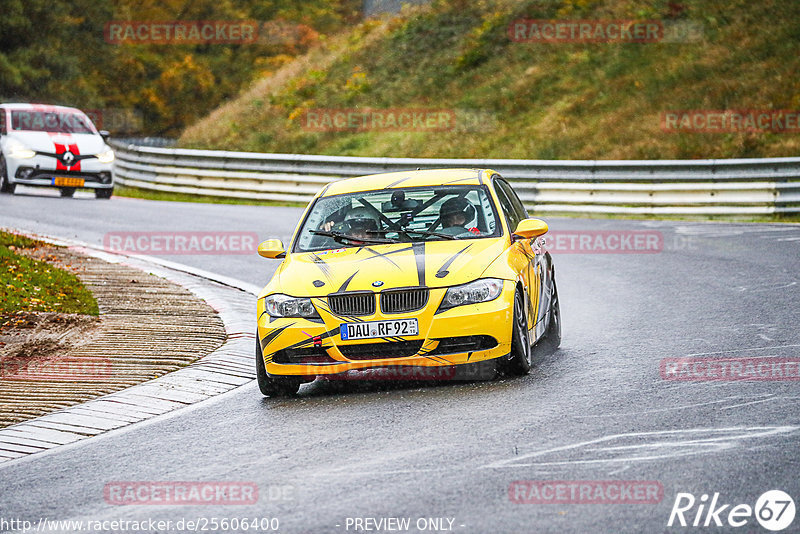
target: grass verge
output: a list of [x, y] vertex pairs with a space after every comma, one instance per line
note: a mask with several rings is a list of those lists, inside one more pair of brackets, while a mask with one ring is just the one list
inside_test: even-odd
[[[690, 125], [666, 128], [664, 116], [684, 110], [799, 110], [800, 92], [796, 80], [800, 65], [797, 43], [800, 39], [800, 2], [783, 0], [746, 1], [708, 0], [484, 0], [443, 0], [405, 10], [400, 16], [365, 20], [306, 55], [288, 63], [183, 132], [180, 147], [264, 152], [364, 156], [546, 159], [666, 159], [793, 157], [800, 153], [800, 136], [794, 128], [718, 128], [711, 134]], [[598, 42], [516, 42], [508, 31], [522, 20], [600, 21], [605, 20], [658, 20], [672, 35], [654, 43]], [[384, 121], [360, 123], [359, 112], [398, 109], [452, 112], [454, 119], [443, 128], [427, 128], [421, 123], [405, 128], [383, 127]], [[349, 112], [346, 126], [332, 124], [333, 110]], [[309, 118], [326, 116], [328, 125]], [[692, 35], [680, 33], [690, 27]]]
[[97, 316], [99, 312], [97, 304], [93, 296], [74, 274], [52, 266], [45, 262], [32, 259], [16, 252], [20, 250], [44, 247], [44, 243], [14, 234], [0, 231], [0, 326], [6, 322], [10, 316], [22, 312], [46, 312], [73, 313]]

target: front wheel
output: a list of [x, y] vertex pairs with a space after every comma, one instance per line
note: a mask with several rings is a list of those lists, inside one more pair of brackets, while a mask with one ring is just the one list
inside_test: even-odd
[[11, 183], [7, 175], [7, 168], [6, 163], [4, 157], [0, 154], [0, 193], [13, 194], [15, 190], [16, 184]]
[[511, 375], [520, 376], [528, 374], [531, 368], [531, 361], [530, 346], [528, 340], [528, 324], [523, 295], [519, 290], [515, 295], [511, 350], [509, 359], [506, 366], [506, 372]]
[[106, 189], [96, 189], [95, 192], [95, 197], [98, 199], [110, 199], [112, 196], [114, 191], [113, 186], [112, 188]]
[[266, 371], [265, 365], [258, 338], [256, 334], [256, 361], [257, 379], [260, 391], [263, 395], [273, 397], [285, 397], [294, 395], [298, 392], [302, 379], [293, 377], [279, 377], [269, 375]]

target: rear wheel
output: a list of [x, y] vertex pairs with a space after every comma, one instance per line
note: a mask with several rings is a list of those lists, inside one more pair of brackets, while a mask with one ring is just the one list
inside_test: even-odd
[[302, 379], [298, 377], [278, 377], [269, 375], [266, 371], [265, 365], [258, 338], [256, 335], [256, 361], [257, 379], [260, 390], [263, 395], [273, 397], [282, 397], [294, 395], [298, 392]]
[[4, 157], [0, 154], [0, 193], [13, 194], [15, 190], [16, 184], [11, 183], [7, 175], [7, 168], [6, 163]]
[[74, 194], [76, 190], [75, 188], [61, 188], [60, 191], [60, 196], [63, 197], [73, 197]]
[[114, 191], [113, 186], [112, 188], [106, 189], [96, 189], [95, 191], [95, 195], [97, 199], [110, 199], [112, 196]]
[[514, 314], [512, 330], [512, 339], [510, 357], [506, 366], [506, 373], [512, 375], [520, 376], [528, 374], [531, 368], [531, 361], [530, 346], [528, 340], [528, 324], [523, 295], [519, 290], [515, 293], [514, 308]]

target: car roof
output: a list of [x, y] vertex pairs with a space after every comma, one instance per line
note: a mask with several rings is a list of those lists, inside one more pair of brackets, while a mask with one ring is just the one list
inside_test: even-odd
[[76, 108], [72, 107], [53, 105], [29, 103], [2, 103], [0, 107], [11, 110], [24, 110], [31, 111], [54, 112], [72, 112], [83, 113], [82, 111]]
[[344, 179], [333, 182], [323, 191], [322, 196], [330, 196], [354, 192], [401, 188], [449, 185], [480, 185], [484, 183], [484, 179], [494, 173], [484, 169], [435, 169], [428, 170], [405, 171], [370, 175]]

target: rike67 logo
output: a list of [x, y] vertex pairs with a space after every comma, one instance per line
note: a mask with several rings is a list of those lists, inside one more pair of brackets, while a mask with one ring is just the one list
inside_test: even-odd
[[[720, 493], [714, 493], [709, 503], [709, 494], [703, 494], [698, 500], [692, 493], [677, 493], [668, 521], [667, 526], [718, 527], [740, 527], [750, 524], [753, 517], [764, 528], [770, 531], [782, 531], [792, 524], [795, 517], [795, 504], [791, 496], [780, 490], [771, 490], [764, 493], [757, 499], [754, 508], [747, 504], [739, 504], [734, 506], [730, 504], [724, 504], [719, 501]], [[751, 526], [747, 531], [753, 531]]]

